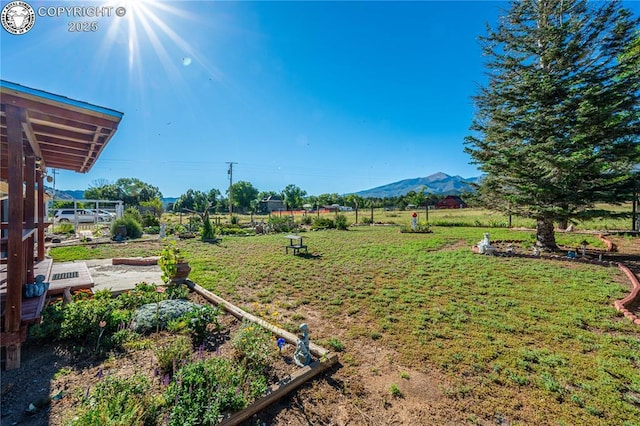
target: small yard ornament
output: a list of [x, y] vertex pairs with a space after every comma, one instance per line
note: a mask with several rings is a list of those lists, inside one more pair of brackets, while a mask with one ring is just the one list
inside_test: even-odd
[[311, 361], [311, 357], [309, 351], [309, 340], [308, 327], [306, 323], [304, 323], [299, 326], [301, 331], [294, 355], [294, 362], [300, 367], [308, 365]]
[[495, 247], [491, 246], [489, 238], [489, 233], [484, 233], [484, 237], [482, 241], [480, 241], [477, 245], [479, 253], [482, 254], [490, 255], [495, 253], [496, 249]]
[[411, 226], [413, 231], [416, 231], [417, 227], [417, 213], [414, 212], [412, 215], [412, 219]]

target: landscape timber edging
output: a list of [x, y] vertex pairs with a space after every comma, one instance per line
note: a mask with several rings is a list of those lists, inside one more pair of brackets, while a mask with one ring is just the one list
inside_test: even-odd
[[[234, 426], [239, 424], [283, 397], [287, 394], [338, 362], [337, 354], [333, 353], [309, 341], [309, 350], [315, 356], [317, 360], [291, 374], [269, 388], [265, 396], [255, 401], [244, 409], [223, 420], [218, 426]], [[273, 325], [253, 315], [246, 312], [222, 298], [187, 279], [186, 285], [191, 289], [209, 301], [219, 306], [232, 315], [239, 319], [246, 319], [262, 326], [291, 344], [296, 345], [298, 340], [297, 336]]]

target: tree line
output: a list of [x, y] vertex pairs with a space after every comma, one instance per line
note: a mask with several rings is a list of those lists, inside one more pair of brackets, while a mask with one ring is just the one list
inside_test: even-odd
[[[260, 212], [260, 202], [270, 197], [277, 197], [283, 201], [286, 210], [296, 210], [310, 207], [314, 209], [335, 205], [357, 208], [379, 208], [383, 207], [401, 209], [411, 206], [423, 209], [427, 204], [433, 206], [446, 196], [439, 194], [425, 194], [421, 192], [410, 191], [406, 194], [394, 197], [374, 198], [364, 198], [356, 194], [343, 195], [335, 193], [328, 193], [317, 195], [308, 195], [306, 191], [294, 184], [290, 184], [280, 191], [259, 191], [251, 182], [239, 181], [230, 186], [234, 211], [247, 213], [251, 212], [255, 213]], [[84, 195], [86, 199], [124, 200], [125, 207], [144, 206], [162, 210], [162, 194], [158, 188], [136, 178], [120, 178], [114, 184], [102, 181], [86, 190]], [[229, 211], [229, 189], [225, 191], [225, 197], [219, 189], [213, 188], [207, 191], [189, 189], [174, 202], [167, 205], [166, 210], [175, 212], [224, 213]], [[473, 194], [466, 194], [465, 201], [473, 200]]]

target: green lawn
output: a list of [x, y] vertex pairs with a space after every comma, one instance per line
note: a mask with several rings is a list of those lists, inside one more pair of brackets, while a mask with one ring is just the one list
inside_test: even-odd
[[[492, 239], [532, 239], [531, 232], [461, 227], [435, 227], [433, 234], [402, 234], [397, 227], [359, 227], [346, 231], [306, 232], [305, 239], [312, 257], [285, 255], [283, 235], [248, 237], [225, 237], [220, 244], [208, 244], [193, 240], [178, 242], [193, 268], [190, 279], [242, 307], [260, 315], [267, 315], [292, 331], [305, 320], [312, 325], [313, 338], [321, 340], [338, 339], [346, 348], [341, 356], [345, 375], [355, 375], [360, 355], [349, 347], [375, 340], [398, 353], [399, 366], [426, 371], [436, 369], [449, 375], [454, 385], [444, 390], [454, 404], [480, 418], [492, 420], [497, 412], [515, 424], [605, 424], [638, 425], [640, 421], [640, 329], [614, 311], [613, 301], [627, 295], [626, 281], [616, 268], [515, 258], [487, 257], [472, 254], [470, 247], [481, 239], [483, 232], [490, 232]], [[55, 248], [51, 253], [55, 259], [114, 256], [108, 245], [88, 249]], [[118, 255], [157, 255], [160, 245], [147, 244], [141, 249], [134, 243], [117, 247]], [[558, 235], [559, 244], [577, 245], [584, 235]], [[588, 237], [591, 246], [602, 246], [595, 237]]]

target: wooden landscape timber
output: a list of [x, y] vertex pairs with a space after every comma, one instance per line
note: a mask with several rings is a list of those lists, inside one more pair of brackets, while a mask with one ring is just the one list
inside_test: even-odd
[[[241, 411], [222, 421], [219, 426], [230, 426], [237, 425], [269, 406], [309, 380], [339, 362], [337, 354], [333, 353], [309, 341], [309, 350], [317, 359], [269, 388], [265, 396], [257, 400]], [[192, 282], [187, 280], [188, 287], [209, 301], [221, 307], [235, 317], [241, 320], [245, 319], [261, 326], [286, 340], [290, 344], [296, 345], [298, 341], [298, 336], [277, 327], [241, 309], [211, 292]]]

